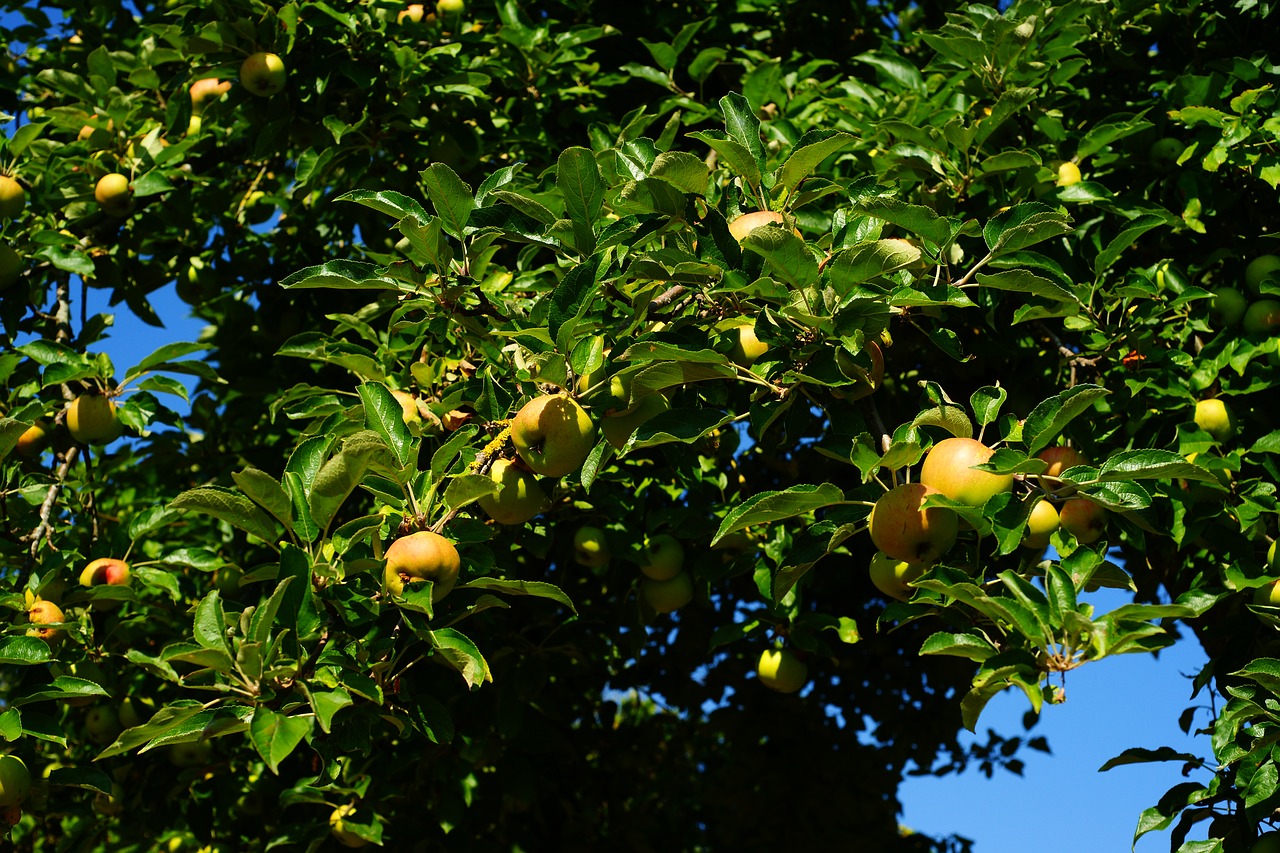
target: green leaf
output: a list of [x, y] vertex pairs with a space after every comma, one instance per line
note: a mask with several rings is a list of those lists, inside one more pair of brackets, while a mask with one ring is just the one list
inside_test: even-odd
[[401, 471], [417, 461], [417, 445], [409, 431], [404, 419], [402, 406], [383, 384], [375, 382], [364, 382], [358, 388], [363, 403], [366, 428], [376, 432], [383, 440], [394, 456]]
[[576, 614], [577, 612], [571, 600], [559, 587], [547, 582], [492, 578], [478, 578], [461, 585], [457, 589], [482, 589], [507, 595], [540, 597], [554, 600], [564, 605]]
[[573, 225], [575, 245], [582, 256], [590, 255], [595, 249], [595, 224], [600, 218], [604, 197], [604, 183], [593, 153], [589, 148], [571, 147], [562, 152], [557, 161], [556, 184], [564, 199], [566, 211]]
[[318, 265], [310, 266], [289, 275], [279, 282], [279, 286], [286, 289], [301, 288], [318, 288], [364, 290], [377, 290], [414, 292], [414, 287], [407, 282], [382, 275], [378, 265], [362, 261], [348, 260], [333, 260]]
[[952, 226], [947, 220], [929, 207], [913, 204], [890, 198], [873, 197], [859, 201], [855, 205], [855, 209], [898, 226], [912, 233], [917, 234], [938, 245], [942, 245], [949, 241], [952, 235]]
[[1124, 251], [1136, 242], [1138, 238], [1149, 231], [1169, 223], [1166, 218], [1152, 214], [1142, 214], [1127, 223], [1121, 231], [1095, 259], [1094, 268], [1095, 275], [1100, 275], [1114, 263]]
[[1038, 404], [1027, 417], [1023, 426], [1023, 440], [1027, 445], [1029, 454], [1034, 455], [1051, 443], [1071, 421], [1091, 408], [1096, 401], [1110, 392], [1100, 386], [1089, 384], [1082, 384], [1047, 399]]
[[819, 485], [803, 484], [781, 491], [764, 492], [753, 496], [726, 514], [710, 544], [713, 546], [730, 533], [755, 525], [803, 515], [824, 507], [844, 502], [844, 492], [838, 487], [829, 483]]
[[983, 230], [984, 240], [993, 254], [1003, 254], [1024, 248], [1073, 231], [1068, 218], [1056, 210], [1040, 203], [1026, 202], [1015, 206], [991, 219]]
[[468, 473], [450, 479], [444, 495], [445, 503], [450, 510], [458, 509], [498, 490], [498, 485], [489, 475]]
[[254, 711], [249, 725], [250, 739], [256, 749], [273, 773], [279, 774], [278, 768], [281, 761], [288, 757], [312, 730], [313, 717], [292, 717], [278, 713], [260, 705]]
[[441, 162], [435, 162], [420, 173], [424, 187], [440, 220], [445, 231], [455, 238], [461, 240], [475, 205], [471, 187], [463, 182], [449, 166]]
[[560, 331], [566, 323], [582, 314], [589, 306], [598, 288], [598, 278], [603, 260], [602, 254], [594, 254], [569, 271], [551, 294], [548, 315], [548, 332], [552, 340], [558, 341]]
[[51, 786], [71, 787], [94, 791], [110, 796], [113, 791], [113, 780], [109, 775], [96, 767], [86, 766], [79, 767], [58, 767], [49, 772], [48, 781]]
[[1193, 754], [1176, 751], [1170, 747], [1164, 746], [1156, 749], [1138, 748], [1127, 749], [1117, 756], [1107, 761], [1099, 768], [1098, 772], [1104, 772], [1119, 766], [1143, 763], [1171, 761], [1197, 766], [1203, 764], [1203, 759]]
[[16, 636], [0, 637], [0, 664], [29, 665], [44, 663], [54, 659], [48, 643], [36, 637]]
[[970, 406], [980, 426], [986, 426], [996, 421], [999, 415], [1000, 410], [1007, 398], [1006, 390], [997, 386], [985, 386], [972, 393], [970, 401]]
[[700, 131], [688, 134], [689, 137], [704, 142], [716, 152], [720, 160], [750, 185], [755, 186], [759, 184], [761, 177], [761, 166], [746, 147], [718, 132], [712, 131]]
[[244, 495], [233, 490], [214, 486], [203, 486], [179, 494], [169, 505], [170, 509], [200, 512], [226, 522], [262, 540], [269, 547], [276, 548], [280, 532], [271, 518]]
[[757, 175], [764, 172], [765, 154], [760, 132], [760, 122], [747, 99], [741, 94], [731, 92], [720, 99], [719, 103], [725, 120], [725, 129], [729, 137], [745, 149], [753, 160]]
[[368, 455], [361, 453], [348, 453], [345, 444], [344, 449], [329, 459], [317, 474], [308, 498], [308, 503], [312, 519], [322, 532], [327, 530], [334, 517], [353, 490], [358, 486], [368, 466]]
[[826, 159], [836, 153], [855, 144], [857, 137], [842, 131], [821, 130], [808, 132], [801, 138], [779, 170], [776, 186], [790, 193]]
[[1280, 660], [1263, 656], [1252, 661], [1244, 667], [1230, 674], [1234, 677], [1246, 679], [1258, 684], [1274, 695], [1280, 696]]
[[703, 159], [687, 152], [670, 151], [659, 154], [650, 169], [650, 176], [662, 179], [684, 193], [701, 194], [706, 193], [709, 174], [709, 168]]
[[227, 634], [227, 627], [224, 612], [218, 591], [214, 589], [204, 597], [196, 607], [194, 619], [194, 638], [203, 648], [230, 654], [231, 649]]
[[757, 252], [768, 259], [771, 271], [793, 288], [802, 289], [812, 285], [818, 279], [818, 263], [803, 241], [789, 230], [772, 223], [755, 229], [742, 241], [743, 248]]
[[986, 638], [974, 633], [955, 633], [939, 632], [930, 636], [921, 646], [920, 654], [928, 654], [961, 657], [978, 662], [983, 661], [998, 653], [998, 649]]
[[1214, 473], [1188, 461], [1180, 455], [1171, 451], [1152, 449], [1141, 449], [1115, 453], [1103, 463], [1099, 472], [1098, 479], [1105, 482], [1122, 480], [1155, 479], [1161, 480], [1186, 479], [1213, 482], [1217, 480]]
[[1006, 291], [1028, 293], [1059, 302], [1077, 302], [1075, 295], [1046, 278], [1037, 275], [1027, 270], [1012, 270], [994, 274], [977, 273], [976, 280], [983, 286]]
[[824, 267], [824, 274], [841, 296], [848, 296], [852, 291], [854, 286], [898, 270], [912, 266], [920, 262], [922, 255], [921, 249], [902, 239], [887, 239], [855, 244], [834, 254]]
[[492, 681], [492, 676], [487, 662], [477, 646], [465, 635], [451, 628], [444, 628], [431, 633], [431, 641], [437, 654], [460, 672], [470, 688], [474, 690], [484, 683]]
[[337, 712], [354, 704], [349, 693], [341, 687], [333, 690], [325, 691], [312, 690], [309, 694], [310, 702], [321, 730], [327, 734], [331, 732], [332, 721]]
[[233, 480], [243, 493], [265, 509], [287, 529], [292, 529], [291, 514], [291, 502], [282, 485], [269, 474], [253, 467], [232, 474]]

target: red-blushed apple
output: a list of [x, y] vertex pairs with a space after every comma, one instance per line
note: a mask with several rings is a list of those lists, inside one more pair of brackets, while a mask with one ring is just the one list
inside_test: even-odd
[[870, 535], [877, 549], [896, 560], [915, 563], [932, 563], [948, 551], [954, 543], [958, 532], [958, 515], [944, 507], [921, 507], [928, 496], [942, 493], [919, 482], [898, 486], [882, 495], [877, 501], [868, 520]]
[[0, 291], [7, 290], [19, 281], [24, 271], [24, 265], [18, 252], [6, 243], [0, 243]]
[[130, 565], [125, 560], [110, 558], [100, 558], [92, 561], [83, 569], [80, 578], [80, 585], [87, 587], [102, 585], [124, 586], [129, 584], [131, 579]]
[[423, 4], [409, 4], [406, 8], [400, 11], [397, 15], [397, 23], [402, 25], [407, 23], [412, 24], [418, 24], [422, 22], [427, 15]]
[[13, 219], [21, 214], [25, 206], [25, 190], [19, 182], [7, 175], [0, 175], [0, 219]]
[[607, 566], [611, 559], [611, 555], [605, 532], [601, 528], [588, 525], [580, 528], [575, 532], [573, 544], [575, 563], [592, 568]]
[[994, 453], [992, 449], [971, 438], [952, 437], [935, 444], [928, 453], [921, 468], [919, 482], [933, 488], [954, 500], [969, 506], [982, 507], [991, 497], [1011, 490], [1014, 478], [1012, 474], [1000, 475], [974, 470], [973, 466], [987, 462]]
[[528, 521], [546, 509], [548, 505], [547, 497], [534, 476], [511, 461], [501, 458], [494, 461], [489, 473], [490, 478], [499, 486], [499, 491], [482, 496], [478, 501], [479, 505], [495, 522], [505, 525], [520, 525]]
[[1091, 544], [1099, 540], [1105, 531], [1107, 523], [1106, 509], [1084, 498], [1071, 498], [1063, 503], [1059, 511], [1060, 526], [1074, 536], [1080, 544]]
[[1049, 544], [1052, 533], [1057, 530], [1060, 522], [1058, 511], [1051, 502], [1045, 499], [1041, 499], [1036, 502], [1029, 516], [1021, 543], [1022, 547], [1037, 550], [1043, 550]]
[[26, 631], [26, 636], [39, 638], [50, 644], [55, 643], [65, 635], [65, 631], [60, 627], [49, 627], [58, 626], [66, 621], [64, 612], [56, 603], [37, 597], [27, 610], [28, 623], [34, 626]]
[[386, 564], [385, 577], [388, 590], [395, 595], [403, 595], [406, 584], [428, 581], [433, 583], [432, 602], [438, 602], [448, 595], [456, 583], [461, 567], [461, 559], [456, 547], [444, 537], [429, 531], [420, 531], [395, 540], [385, 551]]
[[808, 666], [787, 649], [768, 649], [763, 651], [757, 665], [757, 675], [762, 684], [772, 690], [788, 694], [798, 692], [808, 682]]
[[259, 97], [270, 97], [284, 90], [286, 79], [286, 68], [281, 58], [273, 53], [260, 51], [250, 55], [242, 62], [239, 73], [239, 81], [252, 94]]
[[108, 173], [100, 178], [95, 187], [94, 197], [97, 202], [106, 213], [113, 216], [124, 216], [131, 212], [133, 207], [132, 191], [128, 177], [120, 173]]
[[123, 427], [118, 418], [114, 401], [104, 395], [96, 394], [83, 394], [70, 402], [67, 407], [65, 421], [72, 438], [82, 444], [103, 445], [115, 440], [122, 434]]
[[1075, 466], [1089, 464], [1087, 458], [1075, 448], [1063, 445], [1059, 445], [1043, 449], [1035, 457], [1048, 463], [1048, 468], [1037, 479], [1041, 488], [1057, 497], [1066, 497], [1074, 494], [1077, 489], [1073, 486], [1064, 485], [1044, 477], [1059, 478], [1065, 470]]
[[671, 613], [687, 605], [693, 599], [693, 587], [691, 575], [683, 571], [666, 580], [657, 580], [647, 577], [642, 578], [640, 585], [641, 596], [652, 609], [661, 614]]
[[534, 398], [524, 405], [513, 420], [510, 429], [511, 438], [520, 456], [531, 470], [543, 476], [560, 478], [579, 469], [594, 445], [596, 432], [594, 423], [586, 412], [575, 400], [564, 394], [551, 394]]
[[682, 570], [684, 558], [684, 550], [679, 540], [668, 534], [659, 534], [648, 539], [641, 558], [641, 571], [646, 577], [661, 581], [668, 580], [678, 575]]
[[1218, 398], [1197, 401], [1193, 418], [1195, 423], [1203, 430], [1211, 435], [1216, 442], [1223, 443], [1228, 441], [1236, 435], [1236, 421], [1233, 413], [1224, 401]]
[[869, 566], [869, 575], [874, 586], [885, 595], [901, 601], [908, 601], [915, 592], [910, 583], [921, 576], [927, 568], [926, 563], [912, 563], [895, 559], [882, 552], [877, 552], [871, 559]]
[[32, 782], [30, 774], [24, 762], [17, 756], [10, 754], [1, 754], [0, 759], [0, 807], [6, 807], [20, 805], [26, 798], [30, 791]]
[[342, 845], [349, 848], [360, 848], [365, 846], [369, 843], [357, 834], [346, 827], [347, 820], [356, 810], [356, 805], [349, 803], [335, 808], [329, 818], [330, 834]]

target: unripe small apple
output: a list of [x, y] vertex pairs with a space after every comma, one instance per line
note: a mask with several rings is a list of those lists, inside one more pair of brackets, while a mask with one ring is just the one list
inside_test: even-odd
[[13, 219], [21, 214], [25, 206], [25, 190], [18, 182], [8, 175], [0, 175], [0, 219]]
[[909, 584], [921, 576], [928, 566], [923, 563], [912, 563], [895, 559], [879, 551], [871, 559], [869, 566], [869, 575], [874, 586], [885, 595], [901, 601], [908, 601], [916, 591]]
[[19, 281], [24, 271], [24, 265], [21, 257], [18, 252], [6, 243], [0, 243], [0, 291], [6, 290]]
[[91, 741], [100, 745], [111, 744], [122, 730], [116, 710], [111, 705], [101, 704], [96, 704], [89, 709], [85, 717], [85, 728]]
[[437, 16], [440, 20], [456, 23], [458, 18], [465, 12], [465, 4], [464, 0], [438, 0], [435, 7]]
[[1240, 323], [1247, 311], [1248, 305], [1246, 297], [1233, 287], [1221, 287], [1214, 290], [1211, 305], [1211, 312], [1221, 326], [1234, 326]]
[[[1059, 478], [1065, 470], [1076, 466], [1089, 464], [1087, 458], [1079, 451], [1064, 444], [1043, 449], [1035, 457], [1048, 463], [1048, 468], [1043, 473], [1045, 477]], [[1073, 486], [1063, 485], [1055, 481], [1047, 480], [1042, 477], [1036, 477], [1040, 487], [1051, 494], [1061, 497], [1073, 495], [1077, 489]]]
[[117, 711], [117, 717], [121, 726], [126, 729], [138, 726], [149, 720], [156, 710], [154, 700], [149, 698], [127, 697], [120, 702]]
[[86, 394], [78, 397], [68, 405], [65, 420], [68, 429], [73, 439], [82, 444], [103, 445], [115, 440], [122, 434], [123, 426], [118, 419], [114, 401], [105, 396], [97, 394]]
[[1168, 170], [1174, 167], [1185, 149], [1184, 145], [1177, 139], [1170, 137], [1164, 137], [1152, 144], [1149, 150], [1149, 160], [1156, 169]]
[[1002, 475], [973, 470], [973, 466], [987, 462], [994, 453], [992, 449], [971, 438], [952, 437], [935, 444], [926, 456], [920, 472], [919, 482], [935, 489], [954, 500], [969, 506], [982, 507], [991, 497], [1011, 490], [1014, 478], [1012, 474]]
[[1106, 510], [1093, 502], [1083, 498], [1071, 498], [1063, 503], [1059, 512], [1060, 526], [1074, 536], [1080, 544], [1091, 544], [1099, 540], [1105, 531], [1107, 523]]
[[444, 537], [429, 531], [419, 531], [394, 541], [385, 552], [386, 565], [385, 576], [388, 590], [395, 595], [403, 595], [405, 585], [425, 581], [432, 581], [432, 602], [438, 602], [448, 595], [456, 583], [461, 567], [461, 559], [456, 547]]
[[762, 653], [757, 666], [757, 675], [763, 685], [780, 693], [796, 693], [808, 682], [808, 667], [787, 649], [767, 649]]
[[668, 534], [659, 534], [648, 539], [641, 560], [641, 571], [646, 577], [660, 581], [670, 580], [680, 574], [684, 560], [684, 550], [679, 540]]
[[1260, 292], [1261, 282], [1272, 274], [1280, 270], [1280, 255], [1272, 254], [1267, 254], [1255, 258], [1248, 264], [1245, 270], [1245, 283], [1250, 292], [1256, 294]]
[[58, 625], [66, 621], [64, 613], [58, 605], [50, 601], [37, 597], [27, 610], [28, 622], [35, 627], [29, 628], [26, 632], [26, 636], [39, 638], [50, 644], [57, 642], [65, 635], [65, 631], [60, 627], [47, 627], [51, 625]]
[[199, 740], [173, 744], [167, 747], [169, 760], [172, 765], [179, 768], [188, 768], [209, 765], [213, 755], [213, 745], [208, 741]]
[[32, 781], [30, 774], [24, 762], [16, 756], [11, 754], [2, 754], [0, 758], [0, 806], [5, 807], [20, 805], [26, 798], [30, 790]]
[[1242, 324], [1244, 330], [1247, 335], [1260, 336], [1268, 336], [1276, 334], [1280, 329], [1280, 301], [1273, 299], [1260, 299], [1249, 305], [1244, 314]]
[[1037, 550], [1043, 550], [1049, 544], [1052, 533], [1057, 530], [1060, 523], [1059, 513], [1052, 503], [1047, 500], [1041, 499], [1036, 503], [1029, 516], [1026, 529], [1021, 542], [1022, 547]]
[[575, 532], [573, 544], [575, 561], [580, 565], [595, 568], [605, 566], [609, 563], [611, 556], [605, 532], [600, 528], [592, 526], [583, 526]]
[[260, 97], [269, 97], [281, 92], [285, 88], [286, 76], [285, 64], [277, 54], [259, 51], [251, 55], [243, 61], [239, 73], [239, 80], [251, 94]]
[[646, 577], [640, 581], [640, 593], [644, 600], [659, 614], [669, 614], [687, 605], [693, 599], [693, 586], [691, 576], [683, 571], [664, 581]]
[[1268, 832], [1260, 835], [1250, 849], [1250, 853], [1280, 853], [1280, 832]]
[[958, 516], [952, 511], [943, 507], [922, 508], [922, 504], [930, 495], [941, 494], [938, 490], [921, 483], [912, 483], [898, 486], [882, 495], [877, 501], [868, 519], [870, 535], [877, 549], [896, 560], [924, 564], [932, 563], [948, 551], [954, 543], [958, 532]]
[[356, 811], [356, 805], [348, 803], [334, 809], [330, 816], [329, 821], [331, 835], [342, 845], [349, 848], [360, 848], [365, 846], [369, 843], [357, 834], [345, 827], [346, 819]]
[[98, 180], [95, 189], [95, 199], [105, 212], [113, 216], [124, 216], [131, 212], [133, 205], [132, 191], [128, 177], [119, 173], [108, 173]]
[[1280, 540], [1271, 542], [1267, 552], [1267, 564], [1268, 568], [1273, 570], [1280, 569], [1280, 553], [1277, 549], [1277, 545]]
[[1194, 422], [1203, 430], [1208, 433], [1219, 443], [1227, 442], [1236, 435], [1236, 421], [1233, 413], [1223, 400], [1216, 398], [1197, 401], [1194, 414]]

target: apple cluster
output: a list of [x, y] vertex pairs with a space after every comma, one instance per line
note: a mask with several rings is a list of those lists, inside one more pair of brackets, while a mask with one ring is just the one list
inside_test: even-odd
[[1262, 296], [1262, 285], [1280, 271], [1280, 255], [1266, 254], [1255, 258], [1246, 266], [1244, 274], [1245, 290], [1249, 295], [1234, 287], [1222, 286], [1212, 292], [1211, 312], [1215, 320], [1225, 327], [1241, 326], [1247, 335], [1260, 338], [1280, 334], [1280, 300]]

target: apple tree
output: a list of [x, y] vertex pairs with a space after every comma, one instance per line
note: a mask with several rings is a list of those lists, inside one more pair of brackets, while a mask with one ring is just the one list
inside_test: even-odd
[[[403, 850], [720, 849], [861, 843], [874, 850], [965, 851], [969, 840], [918, 836], [898, 827], [897, 787], [905, 772], [1018, 771], [1038, 714], [1068, 713], [1071, 671], [1194, 641], [1211, 657], [1192, 687], [1215, 701], [1181, 720], [1203, 736], [1202, 754], [1133, 748], [1107, 765], [1168, 760], [1171, 784], [1136, 821], [1137, 835], [1168, 829], [1172, 850], [1242, 852], [1269, 831], [1280, 797], [1273, 733], [1280, 722], [1280, 576], [1275, 499], [1280, 308], [1280, 110], [1269, 52], [1277, 18], [1270, 3], [1019, 1], [1000, 4], [504, 1], [468, 3], [63, 0], [54, 5], [6, 4], [0, 109], [10, 116], [0, 159], [1, 494], [0, 810], [15, 850], [229, 850], [379, 846]], [[1026, 696], [1029, 730], [971, 737], [990, 698], [1008, 689]], [[202, 331], [119, 364], [107, 352], [190, 315]], [[1100, 613], [1099, 588], [1127, 591], [1131, 603]]]

